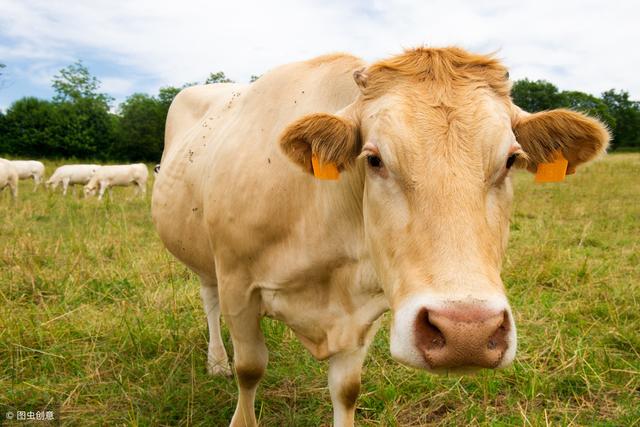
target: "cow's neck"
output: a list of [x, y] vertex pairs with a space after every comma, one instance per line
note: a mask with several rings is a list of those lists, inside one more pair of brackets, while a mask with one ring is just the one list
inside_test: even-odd
[[296, 235], [292, 237], [296, 242], [303, 241], [305, 246], [295, 248], [286, 256], [290, 261], [286, 268], [287, 282], [276, 289], [262, 289], [265, 314], [286, 322], [315, 357], [323, 359], [342, 351], [350, 350], [362, 345], [375, 330], [376, 320], [389, 308], [374, 271], [364, 239], [363, 211], [364, 167], [360, 164], [350, 170], [342, 173], [339, 182], [318, 181], [314, 183], [316, 187], [305, 214], [296, 225]]

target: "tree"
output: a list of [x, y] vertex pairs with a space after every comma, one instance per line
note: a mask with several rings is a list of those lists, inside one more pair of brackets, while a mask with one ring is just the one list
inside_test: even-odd
[[110, 112], [109, 104], [113, 99], [107, 94], [98, 92], [101, 83], [96, 77], [91, 75], [87, 67], [79, 61], [62, 69], [52, 80], [52, 85], [56, 93], [53, 99], [57, 113], [50, 124], [53, 133], [56, 137], [57, 146], [55, 152], [55, 156], [67, 157], [92, 158], [99, 157], [106, 158], [116, 137], [115, 132], [117, 119]]
[[92, 99], [80, 99], [75, 102], [64, 102], [54, 103], [56, 110], [51, 127], [57, 143], [55, 157], [101, 158], [107, 159], [116, 138], [116, 124], [117, 120], [105, 107], [102, 103]]
[[591, 116], [599, 118], [602, 121], [612, 130], [616, 125], [616, 120], [612, 115], [606, 103], [602, 100], [592, 95], [577, 91], [564, 91], [560, 93], [560, 106], [574, 110], [583, 112]]
[[171, 86], [166, 87], [162, 87], [159, 91], [158, 98], [160, 102], [167, 111], [171, 103], [175, 97], [183, 89]]
[[535, 112], [557, 108], [561, 105], [562, 98], [559, 93], [557, 87], [551, 83], [543, 80], [531, 81], [526, 79], [516, 81], [513, 85], [511, 95], [514, 103], [524, 110], [530, 112]]
[[614, 148], [625, 147], [629, 147], [640, 148], [640, 102], [629, 100], [629, 94], [625, 91], [618, 91], [611, 89], [602, 94], [602, 100], [607, 106], [611, 114], [615, 121], [615, 126], [613, 129], [613, 138]]
[[55, 140], [50, 126], [54, 119], [55, 107], [50, 101], [42, 100], [32, 97], [25, 97], [14, 102], [7, 111], [3, 121], [3, 133], [0, 139], [0, 152], [7, 154], [28, 156], [37, 153], [43, 158], [55, 154]]
[[251, 75], [250, 78], [250, 83], [252, 83], [259, 79], [262, 76], [255, 75]]
[[[117, 141], [114, 145], [111, 154], [117, 158], [138, 161], [142, 160], [159, 161], [162, 154], [164, 139], [164, 129], [166, 117], [166, 102], [143, 93], [136, 93], [127, 98], [119, 107], [120, 116]], [[165, 90], [164, 96], [168, 95]]]
[[206, 79], [205, 84], [222, 83], [235, 83], [235, 82], [227, 77], [224, 72], [220, 71], [215, 73], [210, 73], [209, 77]]
[[106, 94], [97, 92], [101, 83], [96, 77], [91, 75], [87, 67], [84, 66], [81, 61], [78, 61], [60, 70], [58, 75], [53, 76], [52, 85], [56, 93], [53, 99], [56, 102], [74, 102], [83, 99], [93, 99], [105, 104], [108, 107], [113, 98]]

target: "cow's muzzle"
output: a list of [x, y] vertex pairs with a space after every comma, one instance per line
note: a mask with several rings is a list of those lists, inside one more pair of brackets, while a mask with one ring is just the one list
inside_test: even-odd
[[394, 358], [410, 366], [423, 368], [434, 372], [474, 370], [480, 368], [500, 368], [509, 365], [515, 356], [516, 346], [516, 331], [512, 316], [505, 297], [490, 300], [472, 299], [438, 301], [430, 298], [418, 298], [405, 305], [396, 312], [391, 333], [391, 351]]
[[449, 307], [442, 309], [430, 309], [424, 308], [418, 312], [415, 323], [415, 332], [416, 344], [430, 369], [449, 369], [473, 367], [488, 368], [496, 368], [501, 362], [509, 346], [508, 337], [511, 324], [508, 312], [479, 309], [462, 305]]

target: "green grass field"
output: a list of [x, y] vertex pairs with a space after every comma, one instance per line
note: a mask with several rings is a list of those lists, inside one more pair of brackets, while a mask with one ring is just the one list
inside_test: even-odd
[[[236, 384], [230, 379], [208, 377], [206, 371], [207, 328], [196, 277], [166, 252], [155, 232], [149, 214], [150, 190], [145, 199], [133, 197], [133, 189], [116, 189], [104, 202], [31, 190], [32, 182], [21, 182], [19, 202], [13, 204], [6, 189], [0, 196], [0, 404], [35, 411], [49, 405], [65, 425], [227, 425], [235, 408]], [[512, 233], [503, 273], [519, 330], [519, 351], [513, 366], [502, 371], [484, 371], [473, 376], [437, 377], [403, 367], [390, 358], [388, 344], [388, 314], [366, 361], [355, 423], [366, 426], [467, 425], [593, 425], [628, 426], [640, 424], [640, 154], [611, 154], [604, 160], [585, 167], [562, 184], [534, 185], [532, 175], [520, 171], [516, 176], [516, 198], [511, 227]], [[306, 426], [331, 425], [331, 406], [326, 381], [327, 363], [314, 361], [288, 329], [278, 322], [263, 320], [270, 351], [269, 368], [257, 395], [256, 410], [262, 426]], [[48, 162], [48, 175], [55, 165]], [[224, 340], [231, 351], [227, 333]]]

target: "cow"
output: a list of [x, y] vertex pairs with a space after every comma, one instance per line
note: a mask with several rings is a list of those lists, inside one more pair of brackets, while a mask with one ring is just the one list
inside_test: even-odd
[[72, 165], [64, 165], [57, 168], [45, 184], [49, 188], [55, 190], [60, 183], [62, 186], [63, 195], [66, 195], [69, 184], [73, 185], [78, 184], [86, 185], [94, 174], [100, 167], [100, 165], [94, 164], [74, 164]]
[[[575, 111], [561, 109], [529, 114], [512, 103], [507, 69], [493, 57], [473, 54], [459, 48], [419, 48], [370, 64], [348, 54], [335, 54], [277, 67], [249, 86], [227, 84], [196, 86], [180, 91], [169, 109], [161, 167], [152, 192], [152, 218], [161, 239], [170, 252], [199, 276], [203, 303], [209, 327], [208, 371], [228, 376], [230, 369], [220, 334], [220, 314], [230, 330], [239, 395], [231, 426], [256, 426], [254, 408], [255, 392], [269, 360], [259, 318], [266, 316], [286, 323], [315, 358], [329, 361], [328, 382], [335, 426], [353, 426], [363, 360], [384, 312], [391, 310], [390, 353], [401, 364], [436, 373], [507, 367], [516, 354], [516, 328], [500, 274], [508, 236], [512, 197], [511, 170], [522, 167], [532, 171], [562, 154], [568, 162], [567, 174], [606, 151], [610, 134], [600, 122]], [[333, 170], [334, 180], [318, 180], [322, 170]]]
[[0, 159], [0, 191], [2, 191], [5, 187], [9, 187], [11, 189], [11, 193], [14, 200], [18, 197], [18, 182], [19, 180], [18, 173], [15, 167], [12, 162], [5, 159]]
[[101, 166], [93, 175], [84, 188], [85, 197], [91, 196], [99, 189], [98, 200], [102, 200], [105, 191], [109, 188], [115, 186], [123, 186], [136, 185], [136, 193], [144, 195], [146, 192], [146, 185], [148, 177], [148, 170], [145, 164], [139, 163], [128, 165], [117, 165]]
[[43, 178], [45, 174], [45, 168], [44, 164], [38, 161], [30, 160], [14, 160], [10, 162], [14, 165], [14, 166], [18, 174], [19, 179], [22, 180], [32, 178], [34, 181], [34, 191], [36, 191]]

